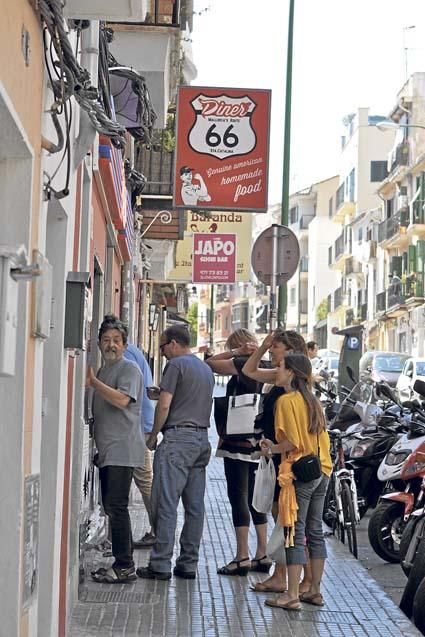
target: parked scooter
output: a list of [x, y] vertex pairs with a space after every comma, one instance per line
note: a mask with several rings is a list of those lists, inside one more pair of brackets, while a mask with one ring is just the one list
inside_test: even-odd
[[[378, 504], [369, 521], [368, 534], [370, 543], [376, 554], [387, 562], [396, 563], [400, 561], [400, 545], [403, 532], [412, 513], [419, 506], [417, 502], [421, 489], [422, 480], [415, 474], [408, 474], [403, 471], [408, 458], [425, 442], [425, 416], [422, 412], [422, 406], [418, 403], [405, 403], [401, 408], [408, 408], [413, 414], [401, 416], [407, 428], [407, 433], [403, 434], [390, 449], [379, 466], [377, 476], [379, 480], [385, 483], [385, 493], [381, 496]], [[396, 404], [397, 400], [389, 386], [382, 389]]]

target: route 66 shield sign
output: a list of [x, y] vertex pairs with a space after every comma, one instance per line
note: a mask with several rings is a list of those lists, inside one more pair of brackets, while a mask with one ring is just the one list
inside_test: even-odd
[[211, 97], [201, 94], [190, 102], [196, 114], [196, 120], [189, 134], [189, 144], [195, 152], [214, 156], [221, 161], [231, 156], [244, 155], [255, 149], [256, 143], [256, 136], [251, 124], [251, 115], [256, 106], [255, 102], [247, 96], [233, 98], [224, 94], [215, 97]]
[[191, 210], [266, 212], [267, 208], [269, 137], [271, 91], [264, 89], [224, 88], [181, 86], [178, 91], [176, 143], [174, 168], [173, 207]]

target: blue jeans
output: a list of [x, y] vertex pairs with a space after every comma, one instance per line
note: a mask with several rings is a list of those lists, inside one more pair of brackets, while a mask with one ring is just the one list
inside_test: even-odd
[[286, 560], [287, 564], [303, 564], [307, 563], [307, 559], [305, 549], [305, 538], [307, 538], [307, 545], [310, 557], [313, 559], [325, 559], [327, 556], [326, 546], [323, 533], [322, 519], [324, 502], [326, 492], [329, 479], [324, 473], [320, 478], [306, 483], [295, 479], [294, 483], [296, 494], [296, 498], [298, 506], [297, 519], [295, 526], [295, 531], [294, 546], [286, 548]]
[[157, 450], [154, 457], [151, 503], [152, 520], [156, 537], [149, 563], [150, 568], [158, 572], [169, 573], [171, 569], [171, 562], [174, 546], [178, 504], [181, 497], [185, 512], [184, 523], [180, 538], [180, 555], [175, 564], [180, 569], [187, 572], [196, 572], [204, 521], [204, 503], [206, 468], [210, 458], [211, 452], [207, 429], [172, 428], [164, 432], [164, 437]]

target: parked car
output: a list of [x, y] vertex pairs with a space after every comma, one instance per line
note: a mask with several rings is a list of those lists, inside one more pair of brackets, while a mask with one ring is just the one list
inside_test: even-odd
[[389, 352], [372, 350], [365, 353], [361, 358], [359, 362], [359, 375], [361, 381], [386, 381], [391, 387], [395, 387], [398, 379], [403, 369], [405, 363], [409, 355], [396, 352]]
[[398, 379], [396, 387], [396, 392], [400, 401], [409, 401], [415, 398], [419, 398], [418, 394], [413, 390], [413, 386], [416, 380], [420, 380], [425, 381], [425, 358], [417, 358], [413, 357], [407, 359], [405, 363], [401, 374]]

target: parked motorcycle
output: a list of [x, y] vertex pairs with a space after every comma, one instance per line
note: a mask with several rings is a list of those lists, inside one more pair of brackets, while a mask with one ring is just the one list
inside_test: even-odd
[[[379, 502], [370, 519], [368, 529], [369, 541], [376, 554], [386, 561], [393, 563], [400, 562], [400, 545], [403, 532], [413, 512], [420, 504], [422, 479], [414, 472], [405, 471], [411, 464], [405, 464], [412, 455], [425, 441], [425, 418], [420, 403], [405, 403], [401, 409], [410, 409], [410, 414], [405, 414], [399, 418], [407, 428], [407, 432], [402, 435], [389, 450], [380, 464], [377, 474], [378, 479], [385, 484], [384, 493], [380, 498]], [[383, 391], [397, 404], [397, 400], [390, 388], [386, 387]]]

